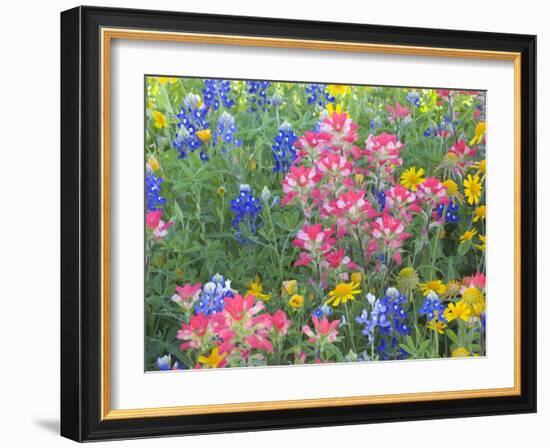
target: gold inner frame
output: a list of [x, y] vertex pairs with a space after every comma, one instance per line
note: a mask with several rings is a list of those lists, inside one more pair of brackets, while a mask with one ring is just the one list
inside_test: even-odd
[[[521, 53], [492, 51], [344, 42], [294, 39], [286, 39], [189, 33], [147, 31], [130, 29], [101, 28], [101, 197], [101, 340], [101, 406], [101, 420], [172, 416], [197, 415], [201, 414], [324, 407], [473, 398], [511, 396], [521, 394], [520, 364], [521, 360], [521, 322], [520, 318], [521, 306], [521, 226], [521, 79]], [[180, 406], [131, 409], [110, 409], [110, 386], [110, 218], [110, 55], [111, 43], [113, 39], [198, 43], [218, 45], [230, 45], [359, 52], [421, 56], [427, 56], [514, 61], [514, 169], [515, 179], [514, 212], [514, 387], [503, 388], [361, 396], [329, 398]]]

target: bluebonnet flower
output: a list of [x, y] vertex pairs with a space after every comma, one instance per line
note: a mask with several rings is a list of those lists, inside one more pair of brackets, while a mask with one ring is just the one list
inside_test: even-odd
[[162, 357], [158, 357], [157, 360], [157, 367], [161, 370], [170, 370], [171, 368], [171, 357], [169, 354]]
[[157, 365], [158, 369], [162, 371], [171, 370], [184, 370], [185, 366], [178, 361], [176, 360], [172, 366], [171, 358], [170, 354], [164, 356], [160, 357], [157, 358]]
[[216, 145], [221, 145], [221, 152], [225, 155], [228, 149], [241, 146], [242, 141], [236, 139], [235, 134], [239, 130], [235, 122], [235, 118], [229, 113], [224, 111], [219, 118], [217, 128], [214, 133], [214, 141]]
[[427, 127], [423, 134], [425, 136], [423, 137], [437, 136], [437, 128], [433, 127]]
[[235, 102], [233, 99], [228, 97], [231, 92], [231, 82], [227, 80], [221, 80], [205, 79], [204, 82], [205, 86], [202, 90], [204, 101], [204, 103], [208, 108], [213, 107], [214, 110], [218, 110], [222, 103], [227, 108], [231, 108]]
[[374, 332], [376, 325], [373, 318], [369, 319], [369, 314], [367, 310], [363, 308], [361, 315], [356, 318], [356, 322], [360, 325], [365, 325], [361, 333], [368, 338], [368, 343], [370, 344], [374, 337]]
[[395, 337], [390, 337], [389, 342], [385, 339], [381, 339], [377, 347], [378, 354], [381, 360], [388, 360], [393, 358], [398, 359], [402, 359], [407, 356], [407, 352], [399, 346], [398, 339]]
[[257, 216], [262, 212], [261, 201], [252, 194], [250, 186], [246, 184], [241, 184], [239, 194], [235, 199], [231, 200], [231, 209], [235, 214], [231, 224], [236, 230], [235, 235], [240, 244], [248, 242], [242, 234], [239, 227], [241, 222], [244, 222], [251, 234], [255, 234], [260, 225], [257, 222]]
[[231, 281], [225, 279], [221, 274], [215, 274], [211, 279], [211, 280], [203, 285], [202, 291], [196, 304], [195, 305], [195, 314], [203, 313], [206, 317], [223, 311], [224, 307], [224, 299], [227, 297], [234, 297], [234, 291], [231, 287]]
[[379, 210], [381, 213], [384, 209], [386, 205], [386, 192], [385, 190], [380, 190], [376, 195], [377, 197], [377, 201], [379, 206]]
[[[360, 316], [356, 317], [356, 322], [363, 326], [362, 334], [368, 338], [369, 345], [374, 342], [376, 328], [378, 328], [380, 336], [378, 344], [378, 351], [381, 359], [389, 359], [393, 357], [397, 359], [405, 355], [399, 349], [398, 340], [404, 336], [410, 334], [411, 328], [407, 322], [408, 314], [403, 307], [407, 302], [407, 297], [395, 288], [388, 288], [384, 297], [377, 299], [371, 294], [366, 297], [372, 308], [370, 313], [364, 308]], [[386, 338], [390, 337], [390, 343], [388, 346]]]
[[408, 91], [406, 97], [406, 101], [418, 108], [420, 107], [420, 100], [421, 96], [419, 92], [415, 91]]
[[275, 94], [268, 98], [267, 103], [271, 105], [276, 108], [280, 107], [283, 104], [284, 100], [283, 96], [278, 92], [275, 93]]
[[316, 104], [324, 108], [328, 102], [335, 102], [335, 97], [331, 96], [326, 89], [326, 85], [322, 84], [310, 84], [305, 86], [305, 90], [308, 95], [307, 100], [309, 104]]
[[[172, 144], [175, 149], [179, 151], [181, 158], [186, 158], [189, 152], [194, 152], [205, 145], [210, 140], [210, 123], [207, 117], [208, 110], [201, 102], [200, 97], [191, 93], [185, 97], [180, 113], [177, 116], [179, 121], [177, 126], [178, 130]], [[202, 149], [201, 154], [201, 160], [209, 160]]]
[[272, 146], [272, 153], [275, 163], [273, 170], [275, 172], [282, 172], [283, 174], [289, 171], [293, 161], [296, 159], [296, 149], [293, 144], [297, 141], [297, 137], [293, 130], [291, 125], [287, 122], [284, 122], [279, 128], [276, 136], [275, 137], [275, 142]]
[[267, 97], [267, 89], [271, 86], [271, 82], [263, 81], [245, 81], [246, 92], [247, 92], [248, 109], [250, 112], [254, 112], [258, 110], [266, 111], [268, 110]]
[[325, 304], [317, 308], [312, 312], [312, 316], [317, 318], [320, 319], [324, 317], [330, 316], [332, 312], [332, 310], [330, 306]]
[[445, 222], [457, 223], [460, 221], [459, 210], [459, 205], [454, 203], [451, 199], [448, 205], [440, 204], [436, 207], [437, 214], [439, 219], [441, 219], [445, 211]]
[[421, 308], [418, 310], [420, 314], [424, 314], [429, 322], [435, 318], [441, 321], [446, 322], [446, 320], [443, 314], [445, 307], [441, 302], [439, 296], [433, 292], [429, 292]]
[[378, 117], [374, 117], [370, 122], [370, 129], [373, 130], [380, 128], [382, 126], [382, 122], [380, 118]]
[[159, 177], [155, 176], [152, 169], [147, 165], [146, 178], [146, 199], [147, 211], [152, 211], [157, 210], [159, 206], [166, 204], [166, 199], [160, 195], [161, 192], [163, 179]]

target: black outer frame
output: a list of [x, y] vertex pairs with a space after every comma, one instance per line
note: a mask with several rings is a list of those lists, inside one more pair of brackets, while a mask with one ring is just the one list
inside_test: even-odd
[[[78, 7], [61, 13], [61, 418], [61, 436], [80, 441], [290, 428], [519, 413], [536, 412], [536, 67], [536, 36], [509, 34], [323, 22], [91, 7]], [[517, 396], [301, 409], [100, 421], [100, 311], [101, 307], [100, 262], [100, 131], [100, 27], [115, 27], [154, 30], [387, 44], [516, 52], [521, 52], [521, 197], [522, 205], [521, 228], [521, 395]]]

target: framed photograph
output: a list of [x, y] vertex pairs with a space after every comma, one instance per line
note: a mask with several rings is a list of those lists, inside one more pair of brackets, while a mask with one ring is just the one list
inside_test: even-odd
[[78, 441], [536, 412], [536, 327], [535, 36], [88, 7], [80, 7], [61, 13], [62, 326], [61, 434]]

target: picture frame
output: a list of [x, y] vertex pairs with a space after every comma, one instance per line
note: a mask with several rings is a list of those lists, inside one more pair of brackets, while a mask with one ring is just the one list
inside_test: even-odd
[[[537, 268], [536, 189], [536, 36], [525, 35], [354, 24], [91, 7], [82, 6], [61, 13], [61, 358], [61, 436], [80, 441], [306, 427], [536, 412], [536, 272]], [[326, 53], [327, 60], [336, 54], [394, 56], [413, 58], [445, 58], [454, 60], [505, 61], [513, 65], [513, 82], [509, 94], [513, 99], [513, 140], [514, 198], [507, 200], [514, 204], [513, 247], [513, 289], [509, 294], [513, 309], [513, 386], [464, 390], [340, 396], [211, 404], [113, 409], [111, 405], [113, 390], [111, 365], [118, 354], [111, 350], [113, 307], [110, 290], [117, 279], [111, 271], [111, 247], [120, 235], [111, 233], [114, 203], [110, 199], [111, 186], [115, 183], [111, 149], [116, 129], [111, 129], [111, 75], [114, 66], [112, 44], [118, 40], [147, 42], [192, 43], [204, 47], [231, 45], [243, 52], [273, 48], [291, 52], [311, 50]]]

